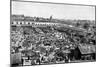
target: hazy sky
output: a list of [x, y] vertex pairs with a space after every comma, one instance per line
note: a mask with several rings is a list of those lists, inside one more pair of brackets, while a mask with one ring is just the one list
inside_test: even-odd
[[70, 5], [56, 4], [41, 3], [29, 2], [23, 2], [13, 1], [12, 4], [12, 14], [24, 14], [26, 16], [31, 16], [35, 17], [33, 16], [42, 17], [49, 18], [52, 14], [53, 18], [64, 19], [81, 19], [94, 20], [95, 18], [95, 7], [91, 6], [84, 6], [74, 5]]

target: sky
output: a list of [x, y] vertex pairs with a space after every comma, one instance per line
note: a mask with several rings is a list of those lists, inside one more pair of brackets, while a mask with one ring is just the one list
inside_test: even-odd
[[93, 6], [85, 6], [75, 5], [71, 5], [57, 4], [43, 3], [29, 2], [24, 2], [16, 1], [12, 1], [12, 7], [11, 5], [12, 11], [11, 9], [12, 14], [16, 14], [21, 15], [30, 16], [35, 17], [33, 16], [40, 17], [49, 18], [51, 15], [53, 18], [64, 19], [74, 19], [78, 20], [76, 19], [87, 20], [95, 20], [95, 7]]

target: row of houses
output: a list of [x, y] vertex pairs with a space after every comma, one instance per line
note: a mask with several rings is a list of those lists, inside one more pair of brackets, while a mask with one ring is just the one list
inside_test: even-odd
[[11, 25], [22, 25], [20, 26], [27, 25], [51, 25], [49, 26], [54, 25], [59, 25], [59, 23], [47, 22], [38, 22], [26, 21], [15, 21], [11, 22]]

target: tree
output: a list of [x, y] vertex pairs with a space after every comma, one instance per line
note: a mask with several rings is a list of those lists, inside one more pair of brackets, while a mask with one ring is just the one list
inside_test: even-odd
[[36, 21], [39, 21], [39, 18], [37, 16]]
[[50, 22], [52, 20], [52, 16], [50, 16]]
[[77, 21], [76, 26], [79, 27], [80, 25], [79, 21], [78, 23]]
[[88, 24], [90, 23], [85, 23], [83, 26], [84, 29], [88, 29], [90, 25]]

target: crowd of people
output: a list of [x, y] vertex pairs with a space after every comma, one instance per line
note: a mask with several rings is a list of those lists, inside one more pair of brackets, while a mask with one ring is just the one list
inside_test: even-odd
[[95, 38], [96, 36], [95, 31], [91, 31], [85, 30], [87, 31], [82, 31], [77, 29], [77, 30], [73, 28], [73, 29], [68, 28], [64, 27], [50, 26], [43, 26], [45, 27], [37, 26], [11, 26], [11, 54], [21, 53], [21, 63], [19, 64], [26, 65], [30, 65], [43, 64], [60, 63], [67, 63], [73, 61], [73, 59], [71, 57], [71, 51], [77, 48], [80, 44], [83, 45], [96, 45], [96, 41]]

